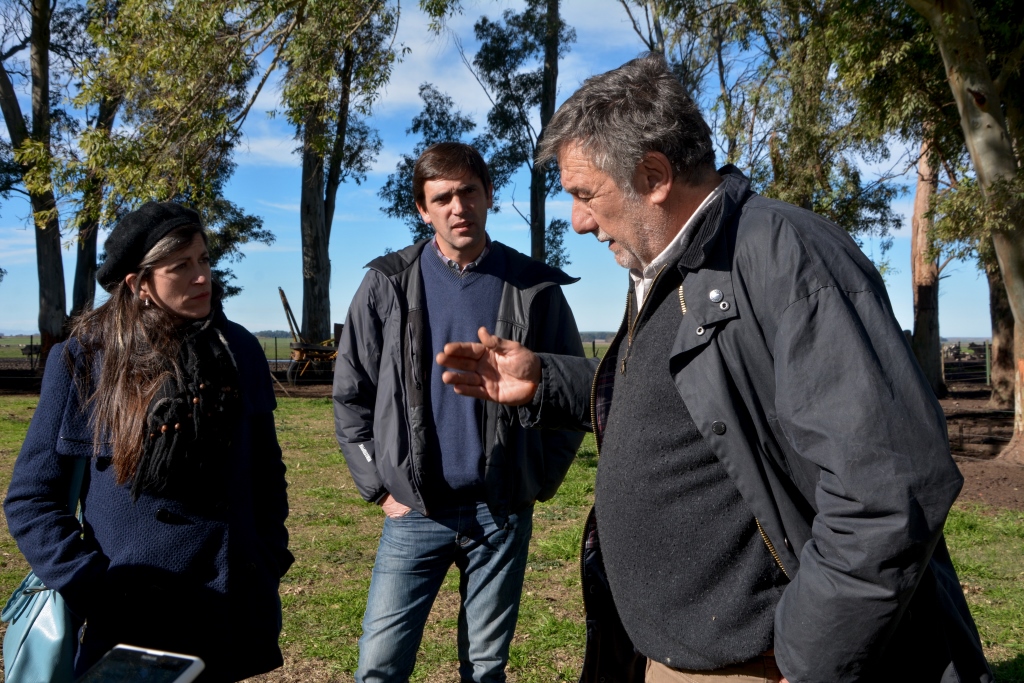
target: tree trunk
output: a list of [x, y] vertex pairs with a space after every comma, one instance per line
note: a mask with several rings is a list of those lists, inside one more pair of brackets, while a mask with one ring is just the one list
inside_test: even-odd
[[[80, 226], [77, 242], [77, 249], [76, 268], [74, 278], [71, 317], [75, 317], [92, 309], [94, 305], [95, 295], [97, 262], [97, 244], [98, 220], [90, 219]], [[98, 191], [102, 195], [102, 187]]]
[[308, 343], [319, 343], [331, 337], [330, 295], [331, 267], [328, 248], [329, 244], [324, 202], [325, 175], [323, 155], [318, 151], [317, 143], [322, 133], [322, 126], [319, 115], [313, 114], [308, 117], [303, 129], [302, 171], [300, 209], [303, 278], [302, 337]]
[[339, 75], [342, 91], [339, 103], [334, 144], [329, 161], [326, 184], [324, 210], [327, 241], [329, 243], [335, 209], [337, 191], [340, 185], [341, 171], [344, 160], [344, 153], [346, 141], [348, 117], [351, 98], [351, 90], [355, 57], [355, 51], [353, 47], [349, 46], [344, 49], [342, 65]]
[[[1011, 180], [1017, 175], [1018, 163], [1004, 119], [999, 95], [988, 69], [985, 49], [970, 0], [907, 0], [908, 4], [923, 15], [930, 25], [942, 55], [949, 83], [960, 113], [962, 129], [979, 185], [989, 202], [999, 201], [992, 191], [994, 183]], [[1019, 211], [1012, 211], [1018, 224], [1013, 232], [994, 231], [992, 237], [1015, 326], [1014, 362], [1015, 374], [1015, 415], [1013, 440], [999, 457], [1024, 464], [1024, 406], [1022, 402], [1024, 387], [1024, 259], [1024, 218]]]
[[[40, 307], [38, 321], [41, 343], [41, 360], [43, 364], [53, 345], [66, 337], [66, 298], [57, 207], [52, 190], [30, 192], [35, 227]], [[51, 10], [49, 0], [32, 0], [31, 9], [32, 21], [30, 54], [31, 76], [32, 139], [44, 146], [46, 153], [50, 153], [50, 84], [49, 63]]]
[[992, 331], [991, 356], [991, 380], [992, 392], [989, 405], [994, 409], [1009, 410], [1014, 406], [1014, 386], [1015, 372], [1013, 356], [1015, 326], [1001, 275], [997, 264], [985, 264], [985, 270], [989, 285], [990, 314]]
[[[555, 111], [557, 88], [559, 37], [560, 27], [559, 0], [547, 0], [543, 74], [540, 113], [541, 128], [538, 137], [538, 146]], [[534, 164], [531, 170], [530, 207], [531, 237], [531, 255], [533, 259], [546, 262], [546, 223], [547, 173], [545, 168]]]
[[912, 343], [913, 350], [929, 384], [938, 398], [946, 395], [946, 387], [943, 381], [938, 310], [939, 270], [936, 258], [928, 256], [932, 245], [930, 234], [933, 222], [928, 214], [931, 201], [937, 191], [938, 181], [937, 169], [932, 166], [927, 142], [922, 142], [918, 167], [918, 177], [912, 219], [912, 232], [911, 261], [913, 286], [914, 320]]
[[[72, 318], [90, 310], [94, 304], [96, 283], [97, 237], [105, 187], [101, 172], [93, 167], [89, 170], [83, 191], [82, 207], [78, 220], [79, 227], [78, 232], [76, 269], [73, 283]], [[104, 97], [99, 104], [96, 122], [96, 129], [108, 134], [112, 128], [117, 111], [120, 105], [120, 99]]]
[[[48, 153], [50, 147], [49, 72], [50, 22], [50, 5], [44, 0], [33, 0], [31, 7], [32, 24], [30, 42], [32, 130], [27, 129], [21, 106], [8, 73], [0, 63], [0, 109], [3, 113], [12, 147], [16, 151], [33, 142], [40, 142]], [[65, 315], [66, 305], [59, 226], [54, 195], [49, 188], [39, 189], [34, 186], [28, 189], [35, 234], [40, 307], [38, 317], [43, 364], [51, 347], [65, 337]], [[23, 176], [33, 170], [31, 165], [22, 162], [21, 169]]]

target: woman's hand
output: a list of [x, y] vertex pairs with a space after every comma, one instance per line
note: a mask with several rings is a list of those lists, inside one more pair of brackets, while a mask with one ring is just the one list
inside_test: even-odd
[[514, 406], [528, 404], [533, 398], [541, 379], [541, 367], [539, 357], [521, 344], [492, 335], [482, 326], [478, 331], [480, 343], [456, 342], [446, 344], [443, 351], [435, 357], [438, 364], [451, 369], [443, 373], [442, 378], [445, 383], [452, 385], [455, 393]]

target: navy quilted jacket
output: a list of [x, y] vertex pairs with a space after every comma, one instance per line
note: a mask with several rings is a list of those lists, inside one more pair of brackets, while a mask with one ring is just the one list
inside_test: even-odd
[[264, 354], [253, 336], [236, 324], [227, 323], [223, 331], [238, 366], [243, 407], [241, 419], [230, 447], [228, 477], [220, 495], [183, 500], [144, 493], [133, 503], [127, 485], [116, 485], [108, 444], [103, 446], [88, 468], [83, 486], [84, 534], [66, 505], [74, 459], [93, 456], [93, 439], [89, 413], [84, 412], [73, 378], [80, 369], [81, 349], [75, 340], [54, 347], [47, 362], [40, 400], [14, 469], [4, 507], [10, 532], [37, 575], [51, 588], [58, 590], [74, 613], [85, 620], [76, 661], [76, 673], [81, 673], [117, 642], [198, 655], [207, 663], [202, 681], [234, 681], [275, 668], [283, 662], [277, 642], [282, 620], [277, 584], [294, 559], [287, 548], [285, 471], [272, 416], [276, 405]]

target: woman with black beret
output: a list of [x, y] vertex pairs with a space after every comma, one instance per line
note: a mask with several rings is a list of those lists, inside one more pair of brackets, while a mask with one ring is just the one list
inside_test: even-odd
[[[110, 299], [74, 321], [70, 341], [54, 347], [47, 362], [40, 400], [15, 467], [4, 508], [11, 534], [39, 578], [62, 595], [71, 611], [82, 620], [75, 669], [78, 676], [117, 643], [196, 655], [207, 665], [199, 681], [235, 681], [276, 668], [283, 662], [277, 640], [282, 626], [278, 582], [294, 560], [287, 548], [285, 472], [273, 422], [275, 403], [265, 356], [255, 337], [223, 316], [218, 285], [212, 281], [206, 238], [198, 213], [179, 204], [149, 202], [121, 219], [105, 243], [106, 257], [96, 276]], [[81, 494], [83, 526], [66, 507], [76, 460], [89, 458]]]

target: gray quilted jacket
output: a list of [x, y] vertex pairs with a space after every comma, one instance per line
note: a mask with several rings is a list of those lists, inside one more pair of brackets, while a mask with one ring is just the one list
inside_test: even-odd
[[[429, 515], [422, 486], [425, 466], [429, 466], [428, 437], [431, 416], [429, 380], [432, 362], [419, 257], [426, 240], [374, 260], [352, 301], [340, 341], [333, 390], [336, 436], [360, 494], [368, 501], [378, 501], [388, 493], [403, 504]], [[507, 516], [534, 502], [554, 496], [584, 436], [578, 432], [522, 428], [516, 410], [486, 402], [481, 427], [485, 458], [484, 476], [487, 502], [495, 515]], [[577, 282], [562, 271], [533, 260], [498, 242], [491, 242], [491, 248], [505, 250], [507, 267], [495, 334], [519, 342], [536, 351], [583, 356], [583, 350], [576, 324], [559, 286]]]

